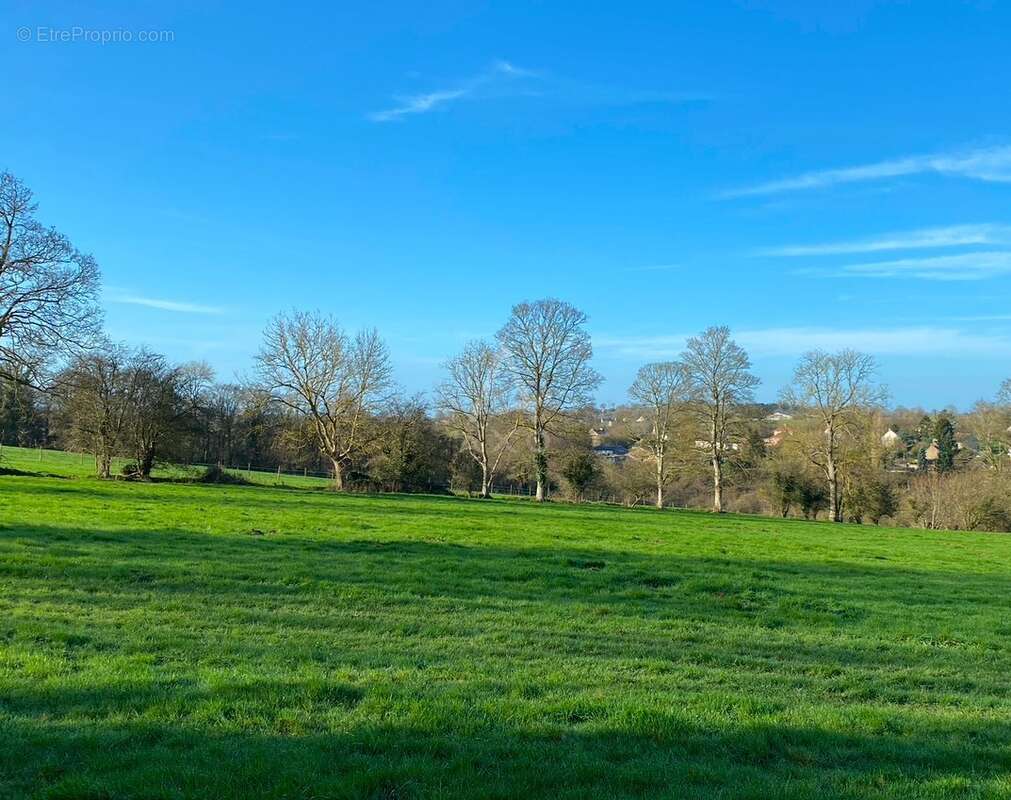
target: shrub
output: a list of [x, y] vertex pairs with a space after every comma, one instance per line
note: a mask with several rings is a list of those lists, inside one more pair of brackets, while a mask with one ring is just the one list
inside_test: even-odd
[[798, 491], [800, 506], [805, 519], [817, 519], [819, 512], [829, 508], [829, 500], [828, 491], [822, 482], [807, 478], [800, 485]]
[[124, 465], [121, 469], [121, 473], [127, 480], [138, 480], [143, 478], [144, 476], [140, 468], [136, 463], [131, 462]]
[[1011, 531], [1011, 480], [1006, 476], [986, 470], [967, 470], [944, 474], [932, 473], [919, 476], [911, 482], [905, 497], [899, 521], [903, 524], [931, 529]]
[[201, 483], [239, 485], [250, 485], [249, 481], [240, 475], [236, 474], [225, 469], [219, 465], [213, 465], [206, 468], [204, 472], [199, 479]]
[[452, 489], [458, 491], [465, 491], [470, 496], [480, 493], [482, 479], [481, 468], [472, 456], [465, 450], [461, 448], [454, 456], [450, 465], [450, 481]]
[[561, 472], [563, 477], [570, 486], [572, 494], [575, 500], [579, 501], [598, 477], [600, 471], [594, 453], [579, 453], [568, 459]]
[[787, 517], [794, 506], [798, 507], [806, 519], [816, 519], [819, 512], [828, 508], [828, 493], [823, 481], [819, 476], [813, 475], [795, 463], [783, 462], [773, 466], [768, 483], [763, 487], [765, 496], [776, 511], [783, 517]]
[[856, 522], [861, 522], [866, 518], [875, 524], [879, 524], [881, 519], [895, 516], [899, 507], [899, 499], [893, 486], [885, 475], [870, 473], [856, 474], [848, 489], [845, 505], [851, 519]]

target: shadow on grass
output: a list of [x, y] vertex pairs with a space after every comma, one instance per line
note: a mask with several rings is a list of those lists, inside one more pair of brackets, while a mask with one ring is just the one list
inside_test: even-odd
[[390, 709], [381, 716], [358, 713], [369, 702], [368, 691], [346, 685], [258, 682], [236, 686], [207, 687], [175, 684], [20, 691], [0, 700], [6, 722], [0, 731], [0, 784], [5, 797], [90, 798], [266, 798], [315, 797], [411, 798], [604, 797], [937, 797], [985, 795], [988, 786], [995, 795], [1011, 765], [1011, 724], [993, 721], [938, 722], [914, 730], [884, 729], [870, 736], [811, 725], [762, 722], [704, 723], [662, 702], [628, 715], [590, 707], [523, 722], [510, 722], [488, 713], [433, 701], [421, 715]]
[[[365, 584], [416, 594], [467, 599], [493, 593], [508, 600], [585, 603], [589, 605], [660, 597], [668, 600], [683, 586], [722, 600], [721, 611], [734, 609], [733, 595], [750, 589], [754, 602], [743, 599], [738, 610], [755, 611], [764, 596], [800, 594], [827, 607], [831, 597], [870, 608], [893, 604], [917, 608], [957, 603], [966, 616], [974, 606], [1011, 608], [1011, 573], [970, 573], [941, 569], [917, 570], [877, 561], [864, 563], [738, 558], [727, 555], [693, 556], [587, 546], [584, 542], [521, 545], [476, 544], [466, 539], [458, 542], [390, 536], [385, 527], [354, 516], [322, 521], [321, 534], [307, 536], [284, 529], [284, 517], [249, 519], [259, 526], [222, 533], [150, 528], [100, 530], [44, 525], [0, 526], [0, 543], [7, 539], [53, 555], [74, 557], [61, 565], [62, 575], [72, 584], [123, 578], [119, 591], [131, 592], [131, 574], [141, 567], [146, 575], [144, 590], [203, 591], [223, 580], [231, 591], [253, 595], [272, 592], [271, 586], [285, 574], [336, 585]], [[414, 516], [443, 518], [440, 512], [418, 509]], [[39, 562], [37, 570], [45, 573], [47, 565]]]
[[70, 476], [41, 471], [27, 471], [11, 467], [4, 467], [0, 464], [0, 476], [41, 478], [48, 478], [69, 479]]
[[[855, 691], [851, 682], [827, 689], [866, 698], [909, 695], [916, 687], [902, 670], [932, 667], [936, 686], [957, 695], [994, 689], [970, 667], [1009, 656], [1011, 576], [903, 569], [890, 566], [680, 556], [563, 546], [517, 547], [363, 538], [305, 537], [274, 530], [251, 529], [238, 536], [163, 530], [74, 531], [56, 526], [0, 528], [4, 575], [40, 603], [79, 609], [93, 619], [87, 636], [114, 649], [119, 625], [106, 620], [133, 609], [186, 610], [194, 617], [227, 627], [278, 630], [309, 641], [341, 630], [376, 634], [375, 653], [383, 659], [414, 637], [464, 637], [510, 629], [535, 640], [545, 654], [570, 659], [652, 659], [674, 666], [711, 668], [739, 664], [751, 670], [815, 676], [837, 670], [894, 671], [884, 689]], [[257, 658], [262, 646], [255, 637], [236, 636], [221, 645], [236, 659]], [[36, 634], [74, 633], [73, 623]], [[434, 660], [450, 664], [452, 657], [436, 653]]]
[[[1006, 694], [1011, 576], [869, 564], [677, 555], [559, 542], [528, 545], [404, 538], [396, 524], [373, 526], [352, 500], [320, 536], [269, 528], [284, 516], [251, 521], [265, 530], [212, 534], [161, 527], [100, 530], [34, 524], [0, 528], [0, 607], [17, 611], [0, 620], [0, 712], [0, 796], [61, 798], [586, 797], [934, 797], [1007, 793], [1011, 751]], [[706, 689], [745, 699], [760, 710], [709, 719], [670, 683], [691, 674], [714, 678]], [[424, 527], [452, 515], [470, 525], [493, 506], [437, 497], [427, 510], [383, 495], [383, 511], [410, 513]], [[504, 696], [527, 676], [558, 676], [569, 695]], [[847, 703], [872, 720], [858, 730], [845, 729]], [[261, 515], [264, 508], [243, 488], [235, 501]], [[656, 683], [648, 699], [627, 694], [643, 684]], [[49, 656], [60, 672], [44, 673], [37, 661]], [[88, 668], [109, 662], [104, 684]], [[530, 520], [552, 519], [556, 512], [537, 510]], [[298, 673], [307, 664], [319, 670], [313, 679]], [[47, 489], [57, 503], [64, 487]]]

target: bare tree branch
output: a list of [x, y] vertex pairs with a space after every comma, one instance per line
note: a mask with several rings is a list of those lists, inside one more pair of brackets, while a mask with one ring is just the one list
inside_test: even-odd
[[476, 341], [468, 344], [461, 353], [449, 361], [446, 366], [450, 378], [437, 388], [438, 405], [445, 417], [446, 425], [461, 436], [466, 450], [482, 470], [481, 497], [490, 497], [495, 474], [520, 425], [520, 415], [515, 416], [509, 429], [500, 433], [495, 430], [495, 423], [499, 415], [506, 411], [513, 392], [512, 377], [504, 368], [502, 353], [484, 342]]
[[833, 521], [842, 522], [842, 495], [839, 471], [839, 452], [842, 445], [841, 438], [849, 432], [860, 412], [879, 406], [887, 399], [887, 392], [872, 381], [877, 365], [872, 356], [849, 350], [843, 350], [832, 354], [821, 351], [810, 351], [802, 357], [794, 372], [793, 385], [782, 392], [783, 402], [798, 407], [811, 409], [825, 427], [823, 439], [808, 451], [808, 458], [825, 473], [829, 491], [829, 512]]
[[335, 488], [343, 489], [345, 472], [354, 457], [364, 450], [371, 441], [369, 419], [388, 397], [391, 381], [391, 370], [386, 347], [375, 330], [363, 330], [350, 339], [333, 319], [319, 314], [295, 311], [288, 315], [278, 315], [265, 330], [263, 344], [256, 358], [259, 387], [271, 400], [289, 409], [309, 422], [319, 451], [333, 466]]
[[663, 508], [665, 486], [669, 478], [667, 451], [676, 426], [687, 409], [690, 398], [690, 380], [684, 365], [679, 362], [660, 362], [643, 365], [629, 391], [633, 399], [645, 406], [648, 417], [648, 430], [639, 442], [649, 450], [655, 462], [656, 472], [656, 508]]
[[713, 472], [714, 501], [713, 510], [719, 514], [723, 509], [722, 495], [723, 465], [740, 439], [738, 406], [753, 400], [753, 389], [761, 381], [750, 372], [751, 364], [747, 353], [730, 338], [729, 328], [721, 326], [709, 328], [697, 337], [690, 338], [681, 359], [689, 376], [694, 408], [706, 431], [705, 447]]
[[35, 216], [37, 208], [30, 190], [9, 172], [0, 174], [0, 373], [9, 379], [29, 382], [39, 387], [44, 381], [43, 368], [46, 361], [56, 355], [77, 355], [96, 344], [101, 320], [96, 302], [99, 283], [99, 270], [93, 258], [78, 251], [63, 234], [38, 222]]
[[533, 432], [537, 482], [536, 497], [539, 502], [545, 500], [548, 480], [547, 434], [553, 431], [555, 424], [568, 413], [591, 402], [593, 391], [600, 385], [601, 377], [590, 365], [592, 350], [589, 336], [584, 327], [588, 317], [570, 304], [552, 298], [531, 302], [515, 305], [510, 318], [496, 336], [505, 355], [505, 368], [517, 382], [520, 401], [526, 405], [530, 415], [529, 426]]

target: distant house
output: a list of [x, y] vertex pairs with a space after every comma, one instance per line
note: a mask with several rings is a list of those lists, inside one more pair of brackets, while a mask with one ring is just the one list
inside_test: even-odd
[[901, 438], [891, 427], [881, 436], [881, 443], [886, 447], [892, 447], [897, 445], [901, 442]]
[[771, 414], [770, 414], [764, 418], [765, 421], [769, 421], [776, 422], [789, 420], [793, 418], [792, 415], [781, 411], [777, 411]]
[[928, 462], [935, 462], [938, 460], [940, 451], [939, 452], [938, 442], [934, 441], [924, 450], [924, 459]]
[[593, 452], [597, 455], [614, 463], [619, 463], [625, 461], [629, 456], [629, 448], [623, 445], [615, 444], [609, 445], [601, 445], [593, 448]]
[[606, 429], [602, 428], [589, 428], [589, 434], [590, 438], [593, 445], [599, 444], [600, 440], [606, 435]]
[[[738, 451], [740, 447], [739, 443], [734, 442], [732, 443], [725, 443], [720, 446], [719, 450], [725, 450]], [[694, 444], [697, 449], [704, 450], [709, 450], [711, 449], [709, 441], [703, 440], [695, 440]]]

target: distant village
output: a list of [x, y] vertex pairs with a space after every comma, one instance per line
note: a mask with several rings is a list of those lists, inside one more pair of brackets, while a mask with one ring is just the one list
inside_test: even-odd
[[[877, 427], [885, 429], [877, 436], [882, 452], [884, 465], [889, 472], [913, 473], [934, 468], [942, 454], [942, 445], [934, 435], [935, 423], [925, 412], [900, 410], [891, 414], [883, 413], [875, 420]], [[602, 459], [617, 464], [630, 460], [650, 461], [652, 456], [648, 450], [635, 444], [642, 426], [648, 424], [648, 418], [636, 409], [628, 407], [601, 408], [588, 432], [593, 452]], [[767, 453], [771, 454], [792, 436], [797, 423], [813, 421], [813, 417], [788, 412], [777, 406], [756, 406], [760, 411], [773, 410], [750, 419], [751, 429], [757, 433]], [[959, 431], [953, 425], [954, 445], [958, 460], [964, 464], [980, 457], [981, 445], [971, 430]], [[696, 450], [705, 451], [709, 445], [705, 440], [697, 439], [690, 443]], [[737, 441], [726, 444], [729, 450], [739, 452], [743, 445]], [[1005, 431], [1011, 436], [1011, 425]], [[953, 419], [957, 416], [952, 411], [949, 416]], [[1007, 454], [1011, 459], [1011, 446]]]

